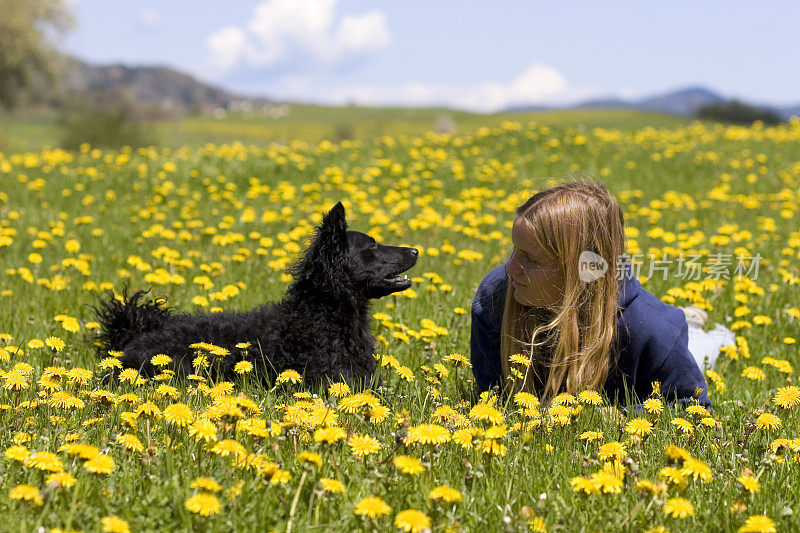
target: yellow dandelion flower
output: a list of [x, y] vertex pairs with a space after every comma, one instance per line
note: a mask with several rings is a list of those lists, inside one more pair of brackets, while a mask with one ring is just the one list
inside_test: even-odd
[[695, 511], [694, 504], [683, 498], [678, 497], [676, 498], [671, 498], [666, 501], [663, 508], [665, 514], [674, 518], [685, 518], [694, 515]]
[[302, 382], [302, 376], [295, 370], [290, 369], [282, 372], [278, 375], [276, 379], [277, 383], [288, 383], [297, 384]]
[[422, 424], [418, 426], [409, 428], [406, 439], [406, 443], [431, 444], [437, 445], [449, 441], [451, 436], [449, 431], [445, 428], [441, 426], [433, 424]]
[[434, 500], [440, 500], [447, 503], [462, 502], [462, 496], [460, 491], [445, 485], [441, 485], [431, 490], [428, 497]]
[[152, 402], [145, 402], [138, 407], [135, 412], [137, 418], [140, 417], [149, 418], [152, 420], [159, 420], [162, 416], [161, 410]]
[[443, 358], [444, 361], [449, 363], [456, 367], [470, 368], [471, 364], [469, 360], [462, 354], [458, 353], [453, 353], [448, 355]]
[[201, 419], [193, 422], [189, 427], [189, 433], [190, 437], [194, 437], [197, 441], [202, 440], [206, 442], [217, 440], [217, 428], [211, 420]]
[[199, 355], [192, 359], [192, 365], [199, 374], [199, 370], [208, 367], [209, 363], [208, 357], [205, 355]]
[[616, 441], [612, 441], [604, 444], [598, 449], [598, 454], [601, 459], [605, 460], [610, 458], [621, 459], [625, 457], [627, 453], [625, 445]]
[[65, 342], [58, 337], [52, 336], [45, 339], [44, 343], [51, 349], [57, 352], [61, 352], [66, 346]]
[[24, 484], [13, 487], [9, 492], [9, 498], [12, 500], [26, 501], [33, 506], [41, 506], [43, 503], [39, 490], [35, 487]]
[[603, 402], [602, 396], [596, 391], [592, 390], [585, 390], [578, 394], [578, 401], [585, 404], [590, 405], [601, 405]]
[[354, 456], [360, 458], [376, 452], [380, 450], [380, 441], [369, 435], [361, 435], [355, 434], [348, 441], [348, 443]]
[[388, 514], [391, 510], [391, 508], [385, 501], [378, 497], [374, 496], [370, 496], [362, 499], [355, 506], [354, 514], [362, 516], [366, 516], [372, 519]]
[[71, 395], [63, 391], [59, 391], [52, 394], [47, 403], [52, 407], [55, 407], [65, 409], [81, 409], [85, 407], [85, 403], [81, 399]]
[[346, 437], [346, 432], [341, 427], [335, 426], [330, 427], [316, 429], [313, 436], [313, 441], [318, 443], [323, 442], [328, 444], [332, 444]]
[[49, 485], [53, 485], [59, 488], [70, 488], [76, 484], [77, 480], [74, 476], [66, 472], [56, 472], [46, 476], [45, 483]]
[[157, 354], [151, 358], [151, 362], [154, 366], [161, 367], [169, 365], [172, 361], [171, 357], [165, 354]]
[[665, 454], [671, 459], [675, 461], [679, 460], [683, 461], [691, 458], [691, 454], [686, 450], [677, 446], [671, 444], [666, 446], [665, 450]]
[[412, 509], [408, 509], [398, 513], [395, 518], [395, 525], [401, 530], [412, 533], [417, 533], [429, 529], [431, 523], [429, 517], [420, 511]]
[[100, 474], [110, 474], [115, 468], [115, 463], [112, 457], [107, 455], [98, 453], [96, 456], [84, 463], [84, 468], [90, 472]]
[[658, 495], [659, 491], [658, 485], [651, 481], [647, 480], [640, 480], [636, 482], [635, 487], [640, 490], [651, 493], [653, 496]]
[[233, 455], [240, 458], [246, 456], [247, 452], [243, 445], [234, 439], [225, 439], [218, 442], [211, 447], [210, 451], [222, 457], [225, 457], [229, 455]]
[[275, 485], [284, 484], [288, 483], [291, 479], [291, 473], [280, 469], [276, 469], [273, 473], [270, 479], [270, 484]]
[[328, 478], [320, 478], [320, 483], [323, 491], [333, 494], [338, 493], [344, 493], [346, 489], [343, 483], [337, 480]]
[[643, 404], [644, 409], [650, 414], [656, 416], [661, 414], [664, 408], [663, 403], [660, 399], [655, 398], [651, 398], [644, 401]]
[[587, 431], [580, 434], [579, 438], [588, 442], [594, 442], [592, 441], [602, 440], [604, 436], [604, 433], [599, 431]]
[[547, 528], [543, 518], [539, 516], [536, 516], [526, 522], [530, 530], [535, 533], [547, 533]]
[[69, 370], [66, 374], [67, 377], [70, 382], [78, 384], [84, 384], [91, 380], [94, 375], [92, 371], [82, 368], [76, 367]]
[[113, 516], [108, 516], [101, 519], [102, 531], [105, 533], [130, 533], [130, 528], [128, 522], [121, 518], [111, 515]]
[[687, 477], [691, 477], [695, 480], [700, 479], [704, 481], [711, 481], [713, 476], [710, 467], [705, 462], [690, 457], [684, 460], [683, 467], [680, 472]]
[[639, 437], [644, 437], [650, 435], [653, 429], [653, 425], [647, 420], [643, 418], [633, 418], [626, 423], [625, 430], [626, 433]]
[[115, 368], [122, 368], [122, 364], [120, 360], [114, 357], [108, 357], [103, 359], [98, 363], [98, 367], [104, 370]]
[[254, 368], [252, 363], [249, 361], [240, 361], [235, 364], [234, 368], [234, 372], [238, 374], [245, 374], [251, 372]]
[[659, 472], [659, 476], [665, 478], [669, 482], [674, 485], [679, 487], [683, 487], [685, 485], [686, 481], [685, 477], [681, 471], [674, 467], [669, 466], [662, 468]]
[[399, 377], [408, 382], [412, 382], [416, 379], [412, 370], [406, 366], [400, 365], [395, 371]]
[[686, 408], [686, 412], [691, 414], [698, 418], [710, 417], [711, 415], [707, 408], [699, 405], [691, 405]]
[[425, 471], [425, 468], [418, 459], [405, 455], [398, 455], [393, 459], [393, 463], [403, 474], [414, 475], [419, 474]]
[[185, 427], [193, 421], [193, 414], [190, 408], [186, 405], [182, 403], [176, 403], [168, 406], [164, 409], [163, 414], [164, 419], [169, 423], [181, 427]]
[[519, 353], [515, 353], [517, 354], [512, 354], [509, 358], [509, 362], [517, 364], [526, 367], [530, 365], [530, 361], [529, 357]]
[[21, 462], [25, 460], [28, 456], [30, 452], [26, 447], [20, 445], [16, 445], [8, 448], [4, 453], [5, 457], [14, 460]]
[[81, 443], [68, 443], [59, 447], [58, 451], [62, 451], [72, 455], [76, 455], [85, 460], [89, 460], [94, 458], [101, 452], [98, 448], [92, 445]]
[[122, 370], [118, 377], [121, 382], [128, 382], [133, 383], [137, 381], [140, 377], [138, 371], [134, 369], [129, 369]]
[[794, 386], [786, 386], [778, 389], [774, 398], [772, 399], [774, 404], [782, 408], [787, 409], [800, 404], [800, 387]]
[[739, 528], [738, 533], [776, 533], [777, 529], [773, 521], [765, 515], [752, 515], [746, 520], [744, 525]]
[[210, 492], [218, 492], [223, 489], [218, 482], [212, 478], [208, 477], [198, 477], [190, 483], [190, 488], [204, 490]]
[[572, 487], [573, 491], [585, 494], [591, 494], [599, 492], [599, 488], [596, 484], [594, 480], [588, 478], [583, 476], [577, 476], [572, 478], [570, 482]]
[[297, 455], [296, 459], [299, 464], [305, 464], [312, 465], [316, 467], [320, 467], [322, 465], [323, 461], [322, 457], [318, 454], [314, 452], [308, 451], [303, 451]]
[[233, 501], [240, 496], [242, 490], [244, 486], [245, 482], [241, 480], [235, 484], [225, 491], [225, 496], [229, 501]]
[[782, 426], [782, 422], [780, 418], [775, 415], [771, 413], [763, 413], [759, 415], [756, 421], [757, 426], [762, 429], [772, 430], [780, 428]]
[[599, 471], [592, 474], [590, 478], [595, 486], [597, 487], [600, 492], [610, 494], [617, 494], [621, 493], [623, 486], [623, 480], [617, 476], [604, 471]]
[[514, 403], [524, 409], [532, 410], [538, 408], [540, 402], [536, 395], [530, 393], [524, 392], [519, 392], [514, 395]]
[[478, 438], [483, 434], [483, 430], [481, 428], [473, 427], [469, 427], [455, 431], [452, 436], [453, 441], [460, 445], [463, 448], [469, 450], [473, 448], [478, 441]]
[[504, 420], [502, 413], [497, 409], [485, 403], [477, 403], [470, 411], [469, 418], [473, 420], [484, 421], [496, 425], [502, 424]]
[[330, 385], [328, 392], [331, 396], [338, 398], [346, 397], [350, 392], [350, 387], [345, 383], [338, 382]]
[[389, 408], [381, 405], [379, 405], [370, 409], [368, 416], [369, 416], [369, 421], [374, 424], [378, 424], [382, 422], [387, 418], [390, 413]]
[[742, 371], [741, 376], [742, 377], [755, 381], [763, 381], [766, 377], [764, 371], [757, 367], [749, 366]]
[[11, 370], [3, 375], [4, 383], [3, 387], [7, 390], [21, 390], [30, 388], [30, 383], [27, 377], [19, 370]]
[[203, 516], [212, 516], [220, 513], [222, 507], [217, 497], [212, 494], [201, 492], [185, 500], [185, 508], [191, 512]]
[[482, 452], [493, 455], [503, 457], [507, 451], [507, 447], [494, 439], [485, 439], [481, 444], [480, 448]]
[[130, 434], [122, 434], [117, 437], [117, 442], [125, 448], [129, 450], [141, 453], [144, 451], [144, 446], [136, 435]]
[[59, 457], [55, 453], [45, 451], [29, 454], [23, 461], [23, 465], [45, 471], [55, 472], [59, 472], [63, 471], [63, 465]]
[[741, 483], [744, 490], [751, 493], [756, 493], [760, 491], [760, 483], [756, 478], [749, 475], [743, 475], [736, 479]]
[[684, 433], [688, 434], [692, 434], [694, 430], [693, 424], [689, 421], [685, 419], [680, 417], [676, 417], [670, 422], [674, 425]]

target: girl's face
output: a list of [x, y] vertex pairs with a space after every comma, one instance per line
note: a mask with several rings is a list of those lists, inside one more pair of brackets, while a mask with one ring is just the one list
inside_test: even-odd
[[514, 249], [505, 270], [514, 289], [513, 297], [521, 305], [538, 307], [559, 305], [563, 297], [565, 282], [560, 266], [548, 258], [534, 243], [532, 232], [524, 222], [515, 221], [512, 227], [512, 241], [514, 245]]

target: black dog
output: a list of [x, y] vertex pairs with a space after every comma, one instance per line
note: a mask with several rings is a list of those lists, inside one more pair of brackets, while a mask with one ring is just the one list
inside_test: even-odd
[[[283, 370], [293, 369], [304, 375], [308, 384], [342, 380], [354, 385], [365, 384], [373, 377], [376, 365], [368, 312], [369, 300], [383, 297], [411, 286], [411, 281], [399, 275], [415, 265], [419, 252], [414, 248], [383, 246], [366, 234], [347, 230], [344, 207], [338, 202], [324, 218], [313, 241], [303, 256], [290, 270], [294, 278], [284, 298], [278, 303], [266, 304], [248, 312], [227, 312], [212, 314], [174, 314], [163, 307], [163, 301], [140, 301], [145, 293], [141, 291], [120, 302], [112, 297], [101, 302], [97, 312], [101, 330], [98, 336], [100, 356], [105, 356], [108, 350], [123, 351], [121, 361], [124, 367], [137, 369], [150, 376], [158, 373], [150, 360], [159, 353], [172, 357], [171, 369], [182, 377], [194, 373], [193, 360], [197, 354], [190, 344], [206, 342], [230, 351], [221, 361], [210, 355], [212, 376], [230, 379], [235, 376], [234, 367], [242, 359], [251, 362], [258, 377], [269, 383]], [[245, 355], [234, 345], [250, 342]]]

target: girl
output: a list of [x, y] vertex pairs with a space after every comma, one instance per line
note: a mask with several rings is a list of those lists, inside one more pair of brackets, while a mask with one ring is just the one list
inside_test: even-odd
[[624, 216], [618, 203], [602, 184], [572, 182], [538, 192], [518, 208], [512, 229], [513, 251], [507, 263], [496, 267], [485, 276], [478, 289], [472, 306], [471, 357], [473, 372], [480, 392], [498, 384], [506, 392], [528, 391], [548, 400], [562, 392], [576, 393], [587, 388], [605, 392], [611, 402], [632, 403], [647, 399], [657, 381], [665, 399], [687, 401], [694, 398], [710, 408], [705, 380], [687, 345], [688, 332], [686, 315], [681, 310], [664, 303], [641, 287], [624, 255]]

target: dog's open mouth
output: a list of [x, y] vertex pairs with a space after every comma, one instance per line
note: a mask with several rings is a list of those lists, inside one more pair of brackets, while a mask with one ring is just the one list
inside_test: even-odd
[[386, 286], [391, 288], [395, 290], [404, 290], [412, 286], [412, 281], [404, 274], [401, 276], [397, 274], [388, 276], [384, 277], [382, 281]]

